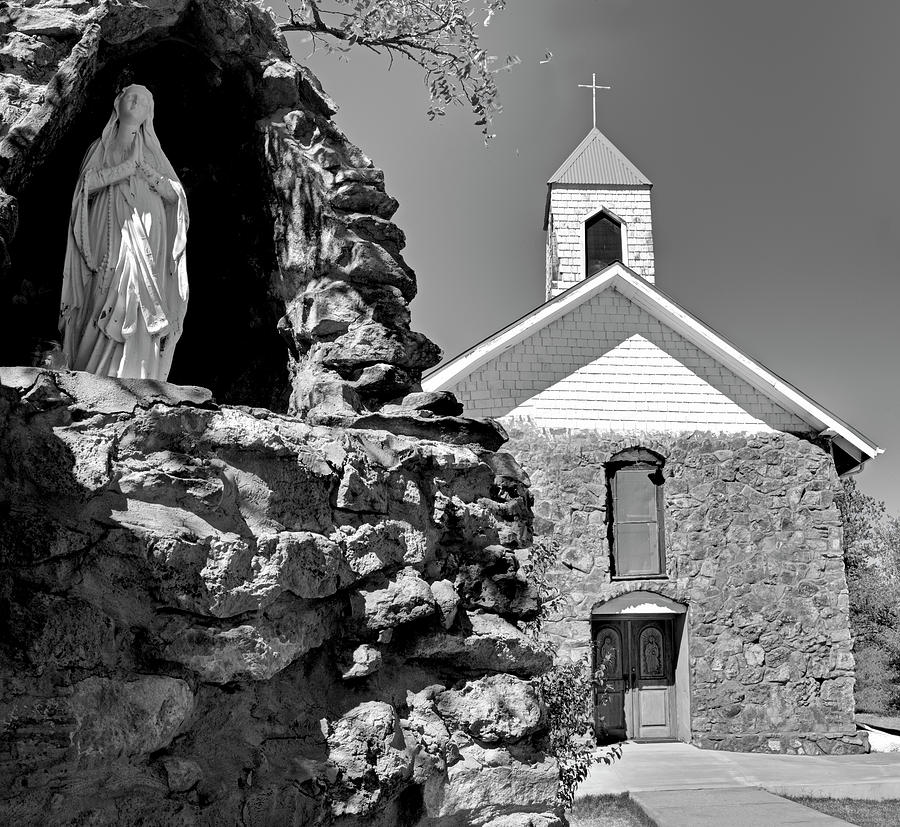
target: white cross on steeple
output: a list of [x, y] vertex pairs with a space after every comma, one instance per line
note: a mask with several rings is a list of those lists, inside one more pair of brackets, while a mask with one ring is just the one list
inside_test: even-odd
[[611, 86], [598, 86], [596, 83], [596, 74], [592, 73], [592, 85], [579, 84], [579, 88], [588, 88], [592, 89], [593, 117], [593, 127], [596, 128], [596, 93], [597, 89], [610, 90]]

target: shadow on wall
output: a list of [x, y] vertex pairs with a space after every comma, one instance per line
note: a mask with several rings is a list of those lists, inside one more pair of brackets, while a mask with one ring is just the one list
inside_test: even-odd
[[118, 90], [131, 82], [147, 85], [156, 101], [155, 126], [161, 142], [186, 190], [191, 216], [187, 253], [191, 293], [183, 336], [176, 350], [170, 382], [208, 386], [218, 402], [246, 404], [285, 411], [288, 397], [287, 348], [277, 331], [278, 307], [269, 292], [269, 278], [275, 267], [272, 219], [268, 209], [267, 175], [263, 166], [261, 134], [254, 128], [258, 113], [243, 67], [215, 63], [187, 42], [171, 38], [136, 52], [131, 43], [128, 55], [100, 55], [104, 65], [91, 83], [82, 111], [19, 195], [20, 229], [10, 247], [12, 267], [0, 290], [0, 365], [31, 365], [41, 341], [58, 339], [57, 320], [71, 199], [82, 159], [90, 143], [100, 136]]

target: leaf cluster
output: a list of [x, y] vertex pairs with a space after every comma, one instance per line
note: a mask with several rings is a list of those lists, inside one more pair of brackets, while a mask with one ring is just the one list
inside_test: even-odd
[[495, 74], [520, 61], [511, 55], [503, 62], [488, 54], [479, 41], [479, 30], [489, 24], [493, 16], [505, 8], [508, 0], [288, 0], [288, 17], [277, 21], [282, 31], [304, 31], [312, 37], [314, 47], [343, 54], [356, 45], [388, 56], [392, 62], [395, 57], [405, 58], [422, 68], [430, 99], [427, 115], [431, 119], [443, 116], [451, 105], [465, 104], [473, 111], [486, 143], [493, 136], [489, 129], [493, 119], [500, 111]]
[[[857, 687], [858, 698], [880, 698], [881, 709], [875, 710], [884, 713], [900, 709], [900, 589], [900, 518], [888, 515], [883, 502], [860, 491], [853, 477], [843, 480], [843, 489], [836, 499], [844, 527], [843, 551], [850, 601], [850, 622], [855, 641], [859, 683]], [[877, 672], [881, 687], [867, 686], [866, 681]], [[868, 659], [878, 663], [878, 669], [869, 669]]]
[[536, 591], [541, 608], [535, 619], [525, 624], [525, 631], [533, 640], [551, 649], [551, 644], [542, 635], [544, 622], [562, 598], [560, 591], [549, 572], [559, 556], [559, 542], [550, 536], [535, 537], [527, 560], [523, 566], [523, 572], [526, 579]]
[[836, 499], [844, 527], [843, 552], [851, 600], [851, 618], [864, 634], [873, 626], [894, 626], [900, 619], [900, 519], [887, 515], [884, 503], [860, 491], [853, 478], [843, 480], [843, 490]]
[[577, 661], [558, 661], [550, 670], [534, 680], [546, 708], [549, 725], [547, 752], [558, 760], [559, 772], [557, 795], [557, 804], [571, 809], [578, 784], [586, 778], [591, 766], [598, 763], [610, 764], [621, 756], [621, 748], [617, 745], [604, 748], [597, 747], [594, 726], [593, 706], [595, 697], [602, 698], [607, 691], [603, 679], [604, 665], [592, 675], [589, 660], [586, 656]]

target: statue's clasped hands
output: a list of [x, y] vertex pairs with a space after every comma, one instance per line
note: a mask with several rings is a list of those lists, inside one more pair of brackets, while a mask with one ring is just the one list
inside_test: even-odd
[[152, 167], [142, 160], [135, 162], [136, 168], [148, 181], [153, 187], [158, 187], [164, 178]]

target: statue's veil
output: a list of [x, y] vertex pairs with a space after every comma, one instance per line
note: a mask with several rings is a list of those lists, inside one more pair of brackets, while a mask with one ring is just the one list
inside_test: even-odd
[[154, 128], [154, 119], [155, 105], [152, 93], [144, 85], [132, 84], [119, 92], [114, 101], [112, 113], [102, 132], [100, 139], [89, 148], [82, 165], [82, 173], [86, 170], [110, 165], [108, 156], [119, 125], [118, 111], [122, 99], [128, 90], [137, 89], [143, 92], [148, 102], [148, 115], [138, 131], [137, 136], [137, 160], [144, 160], [145, 153], [151, 156], [146, 160], [168, 179], [179, 180], [175, 172], [163, 150]]
[[[178, 223], [179, 231], [173, 241], [172, 258], [177, 264], [183, 257], [186, 244], [186, 232], [189, 219], [181, 185], [174, 168], [163, 150], [154, 128], [155, 105], [152, 93], [144, 85], [132, 84], [120, 90], [115, 99], [112, 112], [99, 138], [88, 148], [79, 173], [79, 181], [83, 180], [84, 173], [90, 169], [98, 169], [109, 166], [109, 155], [112, 149], [112, 140], [115, 136], [119, 125], [118, 109], [125, 93], [131, 89], [140, 89], [148, 100], [148, 113], [136, 136], [137, 146], [137, 161], [145, 160], [175, 185], [180, 197], [181, 206]], [[90, 269], [96, 269], [91, 252], [81, 243], [77, 233], [75, 241]], [[79, 201], [86, 196], [79, 185], [74, 193], [73, 202], [73, 216], [76, 211]]]

